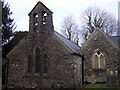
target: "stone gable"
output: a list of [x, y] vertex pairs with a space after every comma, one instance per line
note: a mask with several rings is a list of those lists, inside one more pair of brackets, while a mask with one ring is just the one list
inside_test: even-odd
[[[61, 43], [60, 39], [56, 39], [59, 38], [53, 33], [54, 31], [52, 25], [53, 27], [52, 18], [52, 14], [44, 5], [39, 2], [32, 11], [29, 15], [30, 17], [30, 29], [28, 35], [21, 40], [15, 47], [7, 56], [9, 60], [8, 81], [8, 87], [19, 88], [53, 88], [72, 87], [78, 87], [78, 85], [81, 85], [82, 81], [82, 73], [81, 69], [82, 61], [80, 54], [76, 54], [66, 45], [63, 44], [65, 43]], [[47, 17], [46, 24], [42, 23], [42, 16], [40, 16], [42, 11], [46, 11], [48, 15]], [[34, 13], [37, 13], [38, 15], [35, 19], [37, 18], [38, 20], [36, 25], [35, 22], [37, 21], [34, 21]]]
[[[103, 31], [98, 28], [95, 29], [89, 38], [81, 48], [81, 51], [84, 56], [85, 60], [84, 58], [84, 81], [87, 82], [92, 83], [103, 82], [107, 82], [109, 78], [107, 77], [110, 75], [115, 77], [116, 78], [116, 82], [115, 80], [114, 84], [117, 82], [119, 74], [118, 76], [119, 69], [118, 66], [119, 66], [118, 61], [119, 63], [119, 59], [118, 57], [120, 52], [120, 48], [107, 36], [105, 35]], [[104, 55], [105, 59], [105, 67], [103, 68], [93, 68], [92, 65], [93, 67], [92, 55], [94, 54], [95, 50], [99, 50], [99, 52], [100, 52]]]
[[106, 83], [109, 85], [120, 85], [120, 58], [119, 60], [120, 53], [120, 49], [103, 31], [98, 28], [96, 28], [88, 39], [81, 48], [58, 33], [58, 32], [54, 31], [54, 29], [52, 17], [53, 12], [45, 6], [42, 2], [38, 2], [29, 14], [29, 33], [13, 48], [7, 56], [9, 60], [8, 75], [8, 87], [11, 88], [65, 88], [77, 88], [84, 83]]

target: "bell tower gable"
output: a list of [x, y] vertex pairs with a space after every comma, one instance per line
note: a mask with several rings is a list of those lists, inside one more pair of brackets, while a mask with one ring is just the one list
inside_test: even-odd
[[42, 2], [38, 2], [28, 15], [29, 15], [29, 31], [35, 31], [44, 32], [48, 33], [53, 31], [53, 23], [52, 16], [53, 12], [46, 7]]

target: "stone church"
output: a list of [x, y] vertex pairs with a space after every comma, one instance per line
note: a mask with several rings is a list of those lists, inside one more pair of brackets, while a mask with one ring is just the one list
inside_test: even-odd
[[97, 83], [106, 82], [104, 83], [119, 85], [119, 74], [120, 70], [119, 66], [120, 60], [118, 56], [120, 56], [120, 42], [116, 42], [120, 37], [111, 37], [111, 39], [101, 30], [98, 28], [96, 28], [89, 38], [84, 44], [82, 47], [80, 47], [57, 32], [54, 29], [52, 16], [53, 12], [45, 6], [42, 2], [38, 2], [28, 15], [29, 15], [29, 33], [13, 48], [7, 56], [9, 60], [8, 77], [8, 87], [17, 88], [77, 88], [81, 86], [82, 84], [87, 83]]

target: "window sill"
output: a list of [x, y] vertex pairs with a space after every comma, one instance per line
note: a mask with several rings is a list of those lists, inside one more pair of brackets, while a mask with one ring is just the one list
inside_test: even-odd
[[29, 73], [24, 77], [27, 78], [47, 78], [48, 75], [46, 74], [42, 74], [42, 75], [38, 73]]

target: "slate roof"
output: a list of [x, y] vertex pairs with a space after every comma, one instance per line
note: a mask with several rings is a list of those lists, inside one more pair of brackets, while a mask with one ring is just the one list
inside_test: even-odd
[[[63, 43], [70, 49], [74, 52], [76, 53], [80, 53], [80, 47], [78, 45], [71, 41], [66, 38], [59, 33], [55, 31], [54, 30], [54, 34], [61, 42], [62, 40], [62, 44]], [[114, 43], [120, 47], [120, 36], [113, 36], [109, 38], [114, 42]]]
[[58, 32], [54, 31], [54, 35], [60, 40], [63, 42], [61, 43], [63, 43], [70, 49], [74, 52], [77, 53], [79, 53], [80, 49], [80, 47], [78, 45], [71, 41], [66, 38], [60, 34]]
[[109, 38], [120, 47], [120, 36], [113, 36], [111, 37]]

